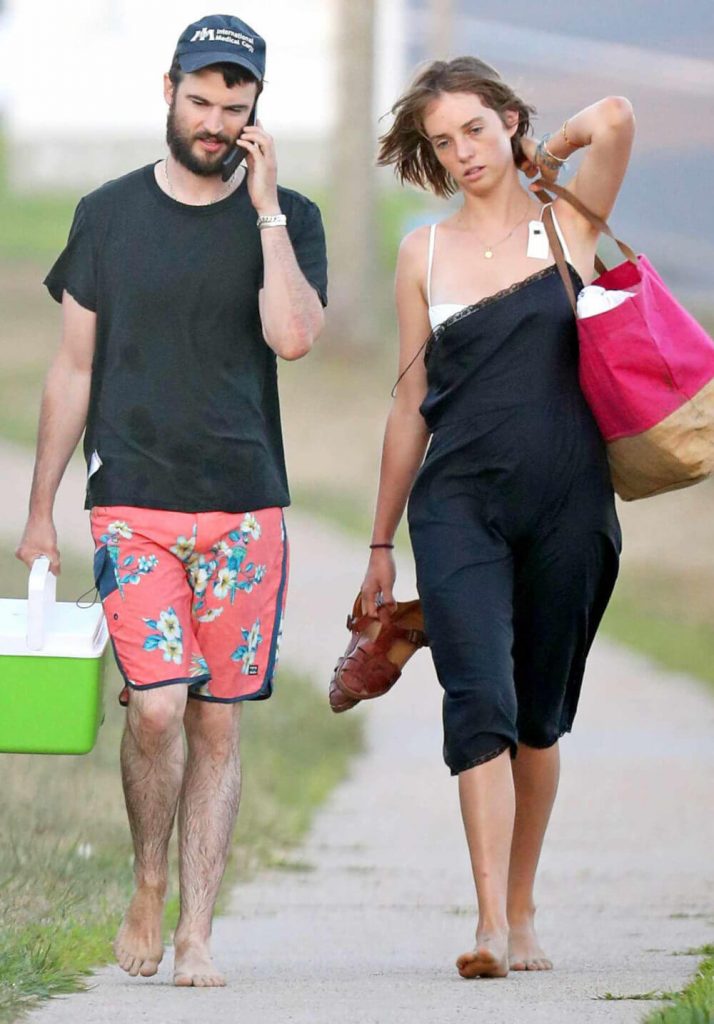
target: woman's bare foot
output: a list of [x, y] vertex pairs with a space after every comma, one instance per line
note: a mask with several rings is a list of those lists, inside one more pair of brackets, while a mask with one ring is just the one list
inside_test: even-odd
[[114, 944], [114, 952], [119, 966], [131, 976], [140, 976], [148, 977], [156, 974], [163, 956], [162, 925], [165, 891], [161, 888], [138, 887], [132, 898]]
[[508, 948], [508, 935], [484, 933], [476, 936], [476, 946], [474, 950], [463, 954], [456, 961], [457, 968], [461, 976], [468, 979], [479, 977], [506, 977], [509, 971]]
[[517, 971], [537, 971], [552, 970], [553, 966], [552, 961], [547, 957], [539, 943], [535, 930], [533, 917], [532, 916], [516, 924], [511, 924], [509, 934], [509, 955], [510, 969]]
[[209, 952], [208, 943], [197, 939], [180, 940], [175, 938], [174, 985], [181, 987], [223, 987], [226, 983], [225, 978], [214, 966]]

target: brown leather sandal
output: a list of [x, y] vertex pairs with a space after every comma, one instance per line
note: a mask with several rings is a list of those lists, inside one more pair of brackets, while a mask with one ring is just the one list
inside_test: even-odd
[[345, 653], [338, 661], [329, 689], [330, 707], [336, 714], [348, 710], [363, 700], [376, 698], [388, 692], [400, 677], [403, 667], [416, 650], [428, 644], [419, 600], [397, 602], [396, 609], [380, 608], [377, 619], [361, 613], [361, 594], [357, 594], [352, 613], [347, 620], [347, 627], [352, 634]]

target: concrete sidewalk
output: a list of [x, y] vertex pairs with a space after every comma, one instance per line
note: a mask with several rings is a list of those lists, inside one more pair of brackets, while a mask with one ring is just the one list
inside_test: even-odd
[[[270, 871], [234, 890], [229, 914], [215, 923], [214, 948], [218, 964], [227, 971], [229, 984], [224, 990], [175, 990], [171, 984], [171, 953], [155, 979], [131, 980], [114, 967], [99, 971], [89, 993], [55, 999], [29, 1017], [40, 1024], [108, 1024], [213, 1022], [324, 1024], [454, 1024], [469, 1019], [495, 1024], [586, 1024], [591, 1021], [637, 1022], [655, 1003], [602, 998], [682, 988], [696, 967], [695, 957], [671, 955], [712, 940], [714, 917], [714, 816], [711, 812], [714, 771], [714, 700], [693, 681], [660, 671], [646, 660], [600, 641], [592, 657], [574, 735], [563, 740], [563, 781], [542, 864], [538, 896], [541, 937], [557, 968], [550, 974], [512, 974], [503, 981], [461, 981], [452, 963], [471, 944], [473, 932], [472, 886], [458, 812], [456, 786], [440, 760], [440, 696], [427, 653], [420, 653], [390, 696], [349, 713], [366, 717], [369, 747], [318, 817], [306, 845], [293, 853], [290, 870]], [[293, 574], [284, 652], [286, 660], [324, 686], [347, 637], [343, 622], [364, 568], [365, 550], [326, 528], [290, 514]], [[62, 546], [87, 545], [85, 517], [77, 513], [81, 495], [81, 469], [69, 473], [57, 518]], [[4, 540], [17, 539], [28, 469], [24, 455], [0, 446], [0, 468], [18, 518], [3, 525]], [[400, 579], [399, 596], [409, 597], [414, 588], [406, 572]]]

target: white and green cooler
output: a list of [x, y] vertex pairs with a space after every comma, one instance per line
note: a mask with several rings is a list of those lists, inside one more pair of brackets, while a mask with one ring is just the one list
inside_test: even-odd
[[103, 652], [109, 638], [101, 604], [82, 609], [73, 602], [56, 602], [56, 579], [49, 569], [49, 560], [43, 556], [34, 562], [29, 579], [28, 600], [0, 599], [0, 752], [58, 754], [81, 754], [89, 752], [94, 745], [103, 714]]

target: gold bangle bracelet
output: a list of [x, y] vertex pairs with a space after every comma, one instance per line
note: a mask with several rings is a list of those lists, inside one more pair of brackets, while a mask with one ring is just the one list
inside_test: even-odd
[[[566, 127], [568, 122], [566, 119], [563, 123], [561, 130], [564, 139], [566, 143], [570, 146], [575, 146], [568, 137], [566, 130]], [[576, 148], [578, 147], [573, 147]]]

